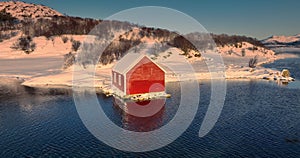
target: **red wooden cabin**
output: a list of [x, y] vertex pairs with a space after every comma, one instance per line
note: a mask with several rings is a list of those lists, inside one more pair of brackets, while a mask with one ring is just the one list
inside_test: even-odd
[[118, 94], [122, 96], [127, 95], [137, 94], [141, 94], [155, 92], [165, 92], [165, 71], [158, 65], [154, 62], [146, 55], [141, 54], [137, 53], [128, 53], [113, 67], [112, 72], [112, 87], [114, 91]]

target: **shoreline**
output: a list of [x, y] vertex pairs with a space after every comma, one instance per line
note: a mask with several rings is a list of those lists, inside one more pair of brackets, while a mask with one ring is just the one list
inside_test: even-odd
[[[0, 99], [2, 95], [3, 96], [15, 96], [20, 95], [25, 92], [26, 93], [34, 94], [49, 95], [68, 95], [72, 94], [73, 90], [73, 87], [69, 85], [59, 84], [46, 84], [48, 85], [42, 84], [30, 85], [30, 86], [22, 84], [24, 83], [24, 79], [23, 79], [16, 77], [0, 77], [0, 79], [6, 81], [6, 83], [0, 82]], [[239, 76], [235, 77], [231, 76], [228, 76], [224, 78], [227, 81], [249, 81], [253, 80], [258, 81], [271, 81], [258, 76]], [[105, 94], [109, 92], [109, 89], [105, 89], [107, 85], [103, 86], [87, 87], [82, 86], [77, 88], [81, 88], [84, 90], [92, 89], [94, 88], [96, 93], [99, 94]], [[212, 80], [220, 80], [220, 78], [213, 78], [215, 79], [207, 78], [203, 78], [199, 79], [199, 77], [197, 80], [200, 84], [204, 82], [209, 82]], [[187, 79], [187, 80], [180, 81], [176, 80], [166, 80], [166, 84], [171, 83], [191, 81], [191, 79]], [[11, 83], [8, 87], [7, 83]], [[237, 72], [235, 73], [239, 73], [241, 72]]]
[[[213, 72], [213, 75], [209, 72], [197, 72], [193, 74], [184, 74], [188, 76], [181, 76], [181, 78], [187, 77], [183, 80], [179, 80], [178, 76], [174, 76], [169, 73], [166, 74], [166, 83], [187, 81], [196, 79], [200, 82], [206, 80], [216, 80], [220, 79], [233, 80], [264, 80], [272, 78], [276, 78], [281, 79], [280, 76], [281, 70], [263, 67], [264, 64], [272, 63], [278, 60], [296, 57], [300, 57], [292, 54], [281, 54], [267, 60], [258, 63], [256, 68], [250, 68], [245, 66], [235, 65], [233, 64], [225, 65], [225, 72]], [[44, 93], [56, 93], [55, 91], [65, 90], [72, 91], [73, 87], [73, 76], [73, 72], [70, 68], [69, 70], [54, 74], [51, 75], [41, 76], [19, 75], [15, 74], [10, 75], [0, 74], [0, 95], [11, 93], [18, 93], [18, 89], [30, 88], [35, 89], [39, 92]], [[104, 68], [100, 69], [102, 71], [100, 75], [96, 74], [98, 79], [94, 81], [94, 86], [87, 85], [85, 81], [82, 82], [82, 88], [88, 89], [89, 88], [95, 88], [97, 93], [104, 93], [111, 92], [110, 87], [110, 74], [111, 70], [109, 66]], [[223, 79], [222, 75], [221, 78], [212, 78], [212, 76], [216, 76], [216, 73], [218, 77], [221, 74], [225, 75]]]

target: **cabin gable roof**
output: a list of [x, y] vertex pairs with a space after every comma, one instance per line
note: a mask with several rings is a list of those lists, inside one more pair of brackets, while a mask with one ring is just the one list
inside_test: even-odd
[[115, 71], [121, 74], [125, 74], [130, 70], [137, 64], [145, 57], [148, 59], [157, 66], [163, 71], [165, 72], [165, 71], [162, 67], [147, 56], [148, 55], [137, 53], [127, 53], [124, 57], [119, 60], [117, 64], [113, 67], [113, 71]]

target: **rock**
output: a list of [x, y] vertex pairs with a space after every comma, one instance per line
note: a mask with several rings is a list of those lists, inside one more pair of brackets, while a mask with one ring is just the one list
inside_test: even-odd
[[269, 71], [268, 70], [264, 70], [264, 74], [269, 74]]
[[269, 78], [265, 76], [264, 75], [263, 79], [268, 80], [269, 80]]
[[281, 76], [286, 78], [290, 77], [290, 73], [288, 69], [283, 69], [281, 73]]

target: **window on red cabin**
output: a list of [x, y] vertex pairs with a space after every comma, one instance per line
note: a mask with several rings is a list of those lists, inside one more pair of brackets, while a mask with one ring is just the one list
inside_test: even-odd
[[116, 77], [117, 79], [116, 74], [117, 76], [116, 72], [113, 72], [113, 82], [116, 83], [117, 81], [117, 80]]

